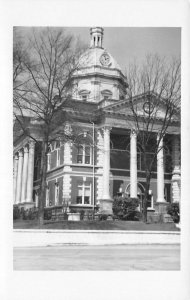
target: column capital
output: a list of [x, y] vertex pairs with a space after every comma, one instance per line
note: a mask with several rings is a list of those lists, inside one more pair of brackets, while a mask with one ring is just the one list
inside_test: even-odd
[[18, 150], [18, 155], [19, 157], [23, 157], [24, 152], [23, 154], [23, 148]]
[[108, 125], [105, 125], [103, 128], [104, 132], [107, 131], [111, 131], [112, 129], [112, 127]]
[[137, 130], [133, 128], [132, 127], [130, 135], [132, 136], [137, 137]]
[[17, 160], [19, 159], [19, 153], [17, 151], [14, 155], [14, 159]]
[[29, 150], [28, 145], [25, 145], [23, 148], [23, 152], [26, 153], [28, 153]]
[[28, 143], [29, 149], [34, 149], [35, 145], [35, 141], [34, 140], [30, 140]]

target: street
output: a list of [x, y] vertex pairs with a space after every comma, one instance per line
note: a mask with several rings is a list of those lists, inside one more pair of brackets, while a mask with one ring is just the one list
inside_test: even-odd
[[30, 247], [14, 248], [14, 260], [13, 264], [14, 270], [41, 270], [78, 271], [105, 271], [113, 271], [142, 270], [180, 270], [180, 245], [121, 245], [99, 246], [69, 245], [64, 245], [62, 246], [36, 247]]

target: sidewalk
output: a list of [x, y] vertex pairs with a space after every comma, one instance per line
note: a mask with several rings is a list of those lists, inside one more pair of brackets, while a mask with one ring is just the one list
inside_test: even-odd
[[162, 245], [167, 244], [180, 244], [180, 231], [135, 231], [113, 230], [57, 230], [43, 229], [39, 230], [35, 229], [14, 229], [13, 232], [13, 247], [33, 247], [50, 246], [73, 245], [139, 245], [145, 245], [158, 244]]

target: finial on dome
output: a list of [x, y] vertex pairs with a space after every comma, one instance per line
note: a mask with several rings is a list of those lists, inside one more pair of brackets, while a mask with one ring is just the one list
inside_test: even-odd
[[92, 27], [94, 28], [90, 28], [91, 41], [90, 46], [92, 48], [97, 48], [95, 47], [102, 48], [103, 48], [103, 33], [104, 31], [102, 27]]

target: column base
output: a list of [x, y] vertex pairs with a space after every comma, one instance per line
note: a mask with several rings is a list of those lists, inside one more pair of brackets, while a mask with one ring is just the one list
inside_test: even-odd
[[22, 208], [27, 209], [28, 209], [36, 207], [35, 206], [35, 202], [21, 202], [23, 203], [19, 203], [18, 206], [20, 208], [24, 207]]
[[113, 204], [113, 200], [111, 199], [103, 199], [99, 200], [100, 204], [100, 208], [99, 212], [100, 214], [113, 215], [113, 211], [112, 208]]
[[155, 204], [155, 208], [156, 212], [160, 213], [164, 214], [162, 213], [167, 213], [167, 207], [169, 204], [170, 203], [163, 201], [165, 202], [161, 201], [158, 200]]
[[160, 220], [164, 223], [174, 223], [172, 218], [171, 215], [170, 216], [167, 212], [167, 208], [169, 204], [168, 202], [158, 202], [155, 204], [156, 214], [159, 214], [160, 216]]

